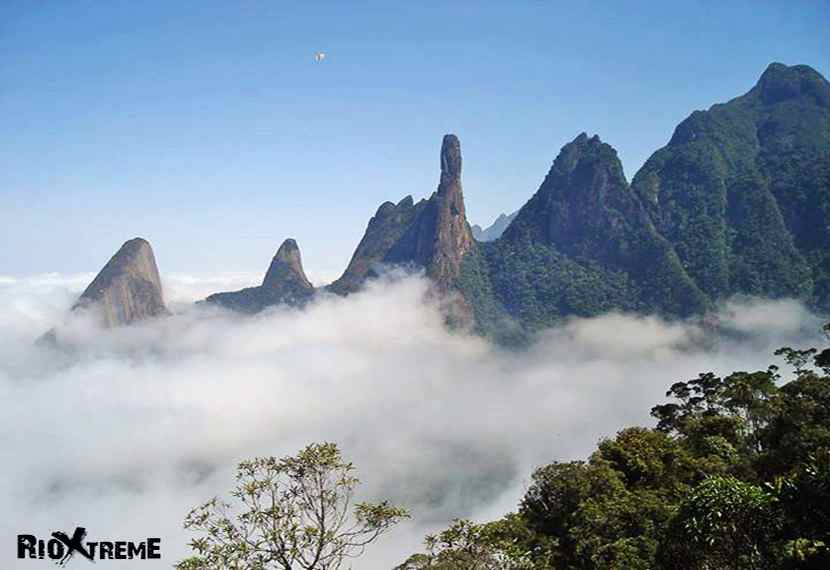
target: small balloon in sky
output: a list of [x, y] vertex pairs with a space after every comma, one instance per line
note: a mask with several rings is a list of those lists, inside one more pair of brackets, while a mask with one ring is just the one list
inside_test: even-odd
[[314, 54], [314, 58], [315, 62], [321, 62], [325, 60], [327, 54], [324, 52], [317, 52]]

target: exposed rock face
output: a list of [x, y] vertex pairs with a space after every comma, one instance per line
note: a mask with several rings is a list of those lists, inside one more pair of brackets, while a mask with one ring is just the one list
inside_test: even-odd
[[459, 139], [454, 135], [446, 135], [443, 140], [440, 157], [441, 176], [438, 188], [428, 200], [422, 200], [415, 205], [409, 195], [395, 206], [390, 202], [384, 203], [372, 219], [344, 275], [329, 287], [335, 293], [348, 293], [360, 287], [365, 279], [373, 274], [373, 267], [383, 264], [409, 264], [424, 268], [428, 276], [441, 288], [446, 290], [452, 288], [459, 275], [463, 257], [473, 247], [472, 235], [466, 217], [461, 182], [462, 162]]
[[304, 273], [299, 247], [294, 239], [286, 239], [276, 253], [260, 286], [243, 289], [239, 291], [217, 293], [207, 297], [206, 302], [220, 305], [233, 310], [249, 313], [256, 313], [269, 306], [283, 304], [291, 306], [301, 306], [308, 302], [314, 294], [315, 289]]
[[387, 254], [394, 245], [403, 235], [426, 204], [426, 199], [415, 205], [411, 196], [407, 196], [396, 204], [387, 201], [379, 207], [376, 214], [369, 222], [367, 229], [343, 275], [328, 287], [332, 292], [343, 295], [356, 291], [361, 287], [367, 277], [376, 276]]
[[301, 290], [311, 290], [313, 286], [304, 273], [299, 247], [294, 239], [286, 239], [280, 247], [275, 255], [263, 280], [261, 287], [272, 290], [294, 288]]
[[472, 235], [467, 221], [461, 183], [462, 160], [459, 139], [454, 135], [446, 135], [443, 140], [441, 154], [441, 181], [435, 196], [437, 214], [435, 231], [419, 244], [419, 257], [427, 261], [428, 274], [439, 282], [447, 286], [451, 285], [459, 276], [462, 259], [473, 245]]
[[518, 211], [508, 215], [501, 213], [491, 225], [486, 228], [482, 228], [478, 225], [473, 225], [471, 229], [474, 240], [482, 242], [493, 241], [501, 236], [513, 220], [517, 216]]
[[141, 238], [135, 238], [126, 242], [108, 262], [82, 294], [72, 310], [94, 308], [102, 313], [105, 325], [110, 327], [127, 324], [143, 319], [168, 314], [164, 303], [159, 273], [151, 246], [147, 241]]

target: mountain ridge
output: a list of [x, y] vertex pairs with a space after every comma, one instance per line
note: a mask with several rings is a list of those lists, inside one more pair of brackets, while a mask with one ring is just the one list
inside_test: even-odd
[[[318, 290], [306, 278], [297, 241], [288, 239], [279, 247], [260, 286], [208, 296], [206, 302], [249, 313], [280, 304], [302, 307], [320, 292], [349, 295], [393, 265], [424, 271], [437, 293], [453, 298], [454, 323], [474, 323], [479, 332], [497, 338], [501, 328], [513, 336], [526, 335], [571, 316], [591, 316], [615, 310], [682, 318], [704, 314], [719, 301], [735, 294], [799, 298], [822, 310], [830, 310], [830, 83], [809, 66], [772, 63], [748, 92], [702, 111], [694, 111], [675, 128], [667, 144], [654, 152], [628, 183], [615, 149], [598, 137], [582, 133], [562, 147], [534, 195], [511, 217], [494, 241], [478, 241], [467, 220], [461, 179], [463, 163], [459, 138], [451, 133], [443, 137], [439, 156], [440, 176], [436, 190], [416, 203], [411, 196], [379, 205], [341, 278]], [[95, 290], [105, 291], [103, 270], [82, 296], [84, 303], [95, 301]], [[161, 300], [160, 281], [144, 265], [143, 275]], [[109, 313], [129, 313], [130, 299], [117, 298]], [[132, 323], [132, 316], [110, 318], [114, 324]], [[137, 250], [146, 251], [150, 244], [135, 242]]]

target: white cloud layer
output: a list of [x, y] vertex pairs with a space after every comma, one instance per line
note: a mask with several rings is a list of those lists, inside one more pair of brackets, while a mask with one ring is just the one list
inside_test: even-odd
[[[164, 280], [174, 317], [105, 332], [80, 319], [64, 322], [67, 309], [92, 275], [0, 278], [0, 465], [0, 544], [0, 567], [28, 567], [14, 559], [15, 535], [87, 527], [90, 540], [162, 537], [162, 561], [121, 564], [117, 567], [167, 567], [186, 554], [190, 535], [180, 528], [189, 507], [232, 488], [235, 462], [254, 455], [290, 455], [312, 441], [336, 441], [360, 470], [365, 498], [387, 498], [409, 505], [415, 517], [369, 549], [356, 566], [370, 570], [389, 569], [419, 547], [424, 533], [444, 526], [452, 517], [495, 517], [515, 507], [533, 467], [546, 462], [586, 457], [601, 437], [610, 436], [625, 425], [652, 423], [647, 413], [672, 382], [710, 371], [764, 368], [778, 345], [815, 345], [820, 322], [795, 301], [739, 301], [725, 305], [719, 315], [722, 331], [715, 340], [698, 325], [614, 314], [592, 319], [575, 319], [549, 331], [528, 352], [508, 353], [473, 337], [447, 332], [437, 308], [424, 302], [425, 282], [417, 277], [375, 284], [366, 292], [345, 298], [323, 298], [303, 311], [274, 310], [250, 319], [187, 304], [212, 292], [249, 285], [253, 276], [233, 275], [210, 278], [169, 275]], [[32, 344], [41, 333], [64, 321], [63, 338], [74, 349], [60, 351]]]

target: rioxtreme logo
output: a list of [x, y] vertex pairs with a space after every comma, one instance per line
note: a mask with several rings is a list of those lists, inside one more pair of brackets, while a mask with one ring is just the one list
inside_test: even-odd
[[85, 541], [87, 534], [85, 527], [76, 527], [71, 536], [61, 531], [57, 531], [50, 533], [52, 538], [45, 540], [31, 534], [19, 534], [17, 538], [17, 559], [31, 558], [56, 560], [59, 565], [63, 566], [77, 554], [81, 557], [93, 562], [97, 560], [154, 559], [161, 559], [160, 544], [161, 538], [148, 538], [142, 541]]

